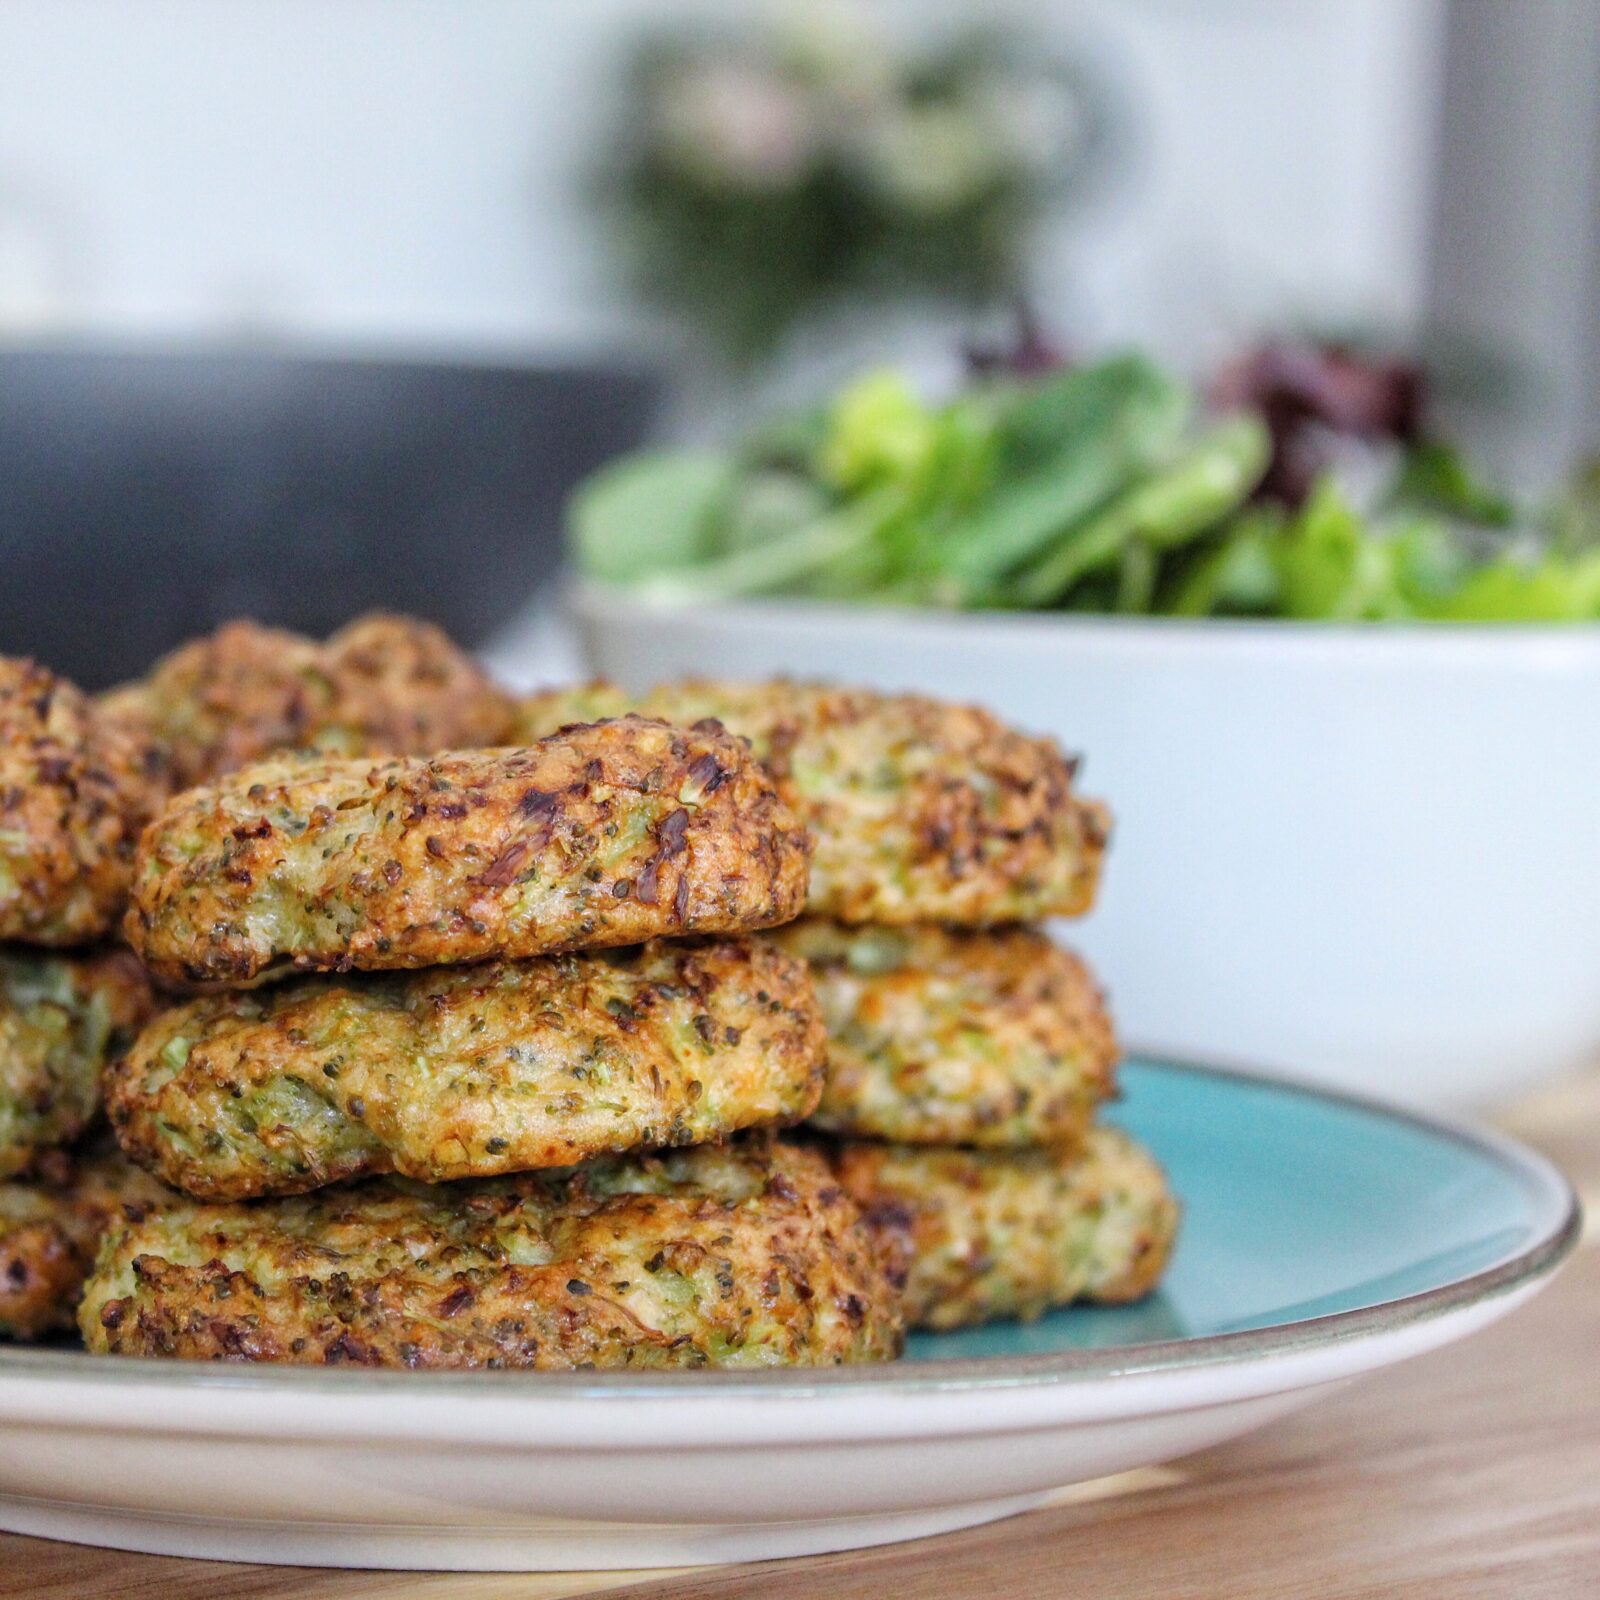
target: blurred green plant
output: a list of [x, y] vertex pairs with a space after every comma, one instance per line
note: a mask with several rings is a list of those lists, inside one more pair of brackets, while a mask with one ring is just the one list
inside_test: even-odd
[[647, 297], [690, 320], [717, 350], [743, 364], [762, 358], [802, 319], [842, 297], [925, 296], [979, 307], [1021, 296], [1029, 231], [1046, 206], [1082, 181], [1104, 143], [1107, 118], [1103, 95], [1091, 75], [1022, 34], [998, 29], [966, 34], [913, 53], [900, 52], [884, 37], [847, 24], [852, 12], [798, 11], [793, 28], [652, 33], [637, 46], [628, 73], [623, 119], [605, 167], [605, 184], [638, 287]]

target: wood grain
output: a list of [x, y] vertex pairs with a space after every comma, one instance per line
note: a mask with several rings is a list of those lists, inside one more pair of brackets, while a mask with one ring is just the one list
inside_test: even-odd
[[[1261, 1434], [1156, 1470], [1070, 1491], [1067, 1502], [988, 1528], [863, 1553], [674, 1574], [434, 1575], [281, 1569], [146, 1558], [0, 1535], [0, 1594], [60, 1598], [114, 1593], [129, 1600], [260, 1600], [414, 1596], [429, 1600], [540, 1600], [598, 1592], [644, 1600], [713, 1600], [759, 1594], [765, 1600], [881, 1600], [888, 1596], [958, 1596], [965, 1600], [1216, 1600], [1547, 1600], [1600, 1596], [1600, 1251], [1591, 1240], [1556, 1283], [1530, 1306], [1485, 1334], [1361, 1384]], [[1516, 1131], [1552, 1149], [1584, 1188], [1600, 1192], [1600, 1078], [1600, 1073], [1518, 1110]]]
[[668, 1600], [760, 1593], [765, 1600], [949, 1593], [978, 1600], [1030, 1596], [1095, 1596], [1097, 1600], [1287, 1600], [1366, 1600], [1380, 1596], [1595, 1596], [1600, 1590], [1600, 1250], [1588, 1249], [1546, 1294], [1505, 1323], [1467, 1343], [1360, 1385], [1284, 1424], [1181, 1463], [1186, 1482], [1119, 1501], [1042, 1511], [1022, 1519], [895, 1549], [714, 1572], [627, 1588], [626, 1595]]

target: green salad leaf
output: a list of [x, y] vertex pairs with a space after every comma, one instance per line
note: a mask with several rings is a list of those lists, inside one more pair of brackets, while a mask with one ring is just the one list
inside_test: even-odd
[[820, 408], [771, 417], [727, 449], [646, 450], [604, 467], [577, 490], [569, 510], [570, 549], [584, 575], [678, 603], [766, 595], [942, 607], [1102, 611], [1130, 615], [1267, 617], [1326, 622], [1568, 622], [1600, 619], [1600, 467], [1589, 467], [1543, 515], [1531, 515], [1483, 478], [1453, 445], [1430, 437], [1408, 443], [1387, 488], [1366, 506], [1326, 473], [1300, 505], [1271, 499], [1273, 440], [1256, 411], [1204, 415], [1188, 387], [1135, 353], [1027, 380], [991, 377], [942, 404], [929, 404], [895, 371], [867, 372]]
[[581, 485], [570, 501], [568, 512], [569, 539], [581, 569], [594, 577], [625, 584], [645, 573], [673, 567], [690, 567], [714, 554], [720, 538], [717, 520], [737, 480], [732, 462], [718, 453], [693, 451], [649, 451], [627, 456], [606, 466]]

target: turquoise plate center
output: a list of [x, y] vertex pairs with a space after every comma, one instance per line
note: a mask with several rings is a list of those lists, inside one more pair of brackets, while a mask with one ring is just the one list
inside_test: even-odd
[[1487, 1145], [1393, 1113], [1262, 1080], [1135, 1058], [1123, 1070], [1124, 1096], [1108, 1116], [1150, 1147], [1163, 1163], [1185, 1208], [1178, 1248], [1163, 1287], [1142, 1304], [1120, 1308], [1070, 1307], [1030, 1324], [999, 1324], [950, 1334], [913, 1336], [907, 1355], [913, 1360], [1021, 1355], [1206, 1337], [1359, 1309], [1442, 1287], [1503, 1262], [1537, 1242], [1549, 1225], [1549, 1199], [1529, 1173]]

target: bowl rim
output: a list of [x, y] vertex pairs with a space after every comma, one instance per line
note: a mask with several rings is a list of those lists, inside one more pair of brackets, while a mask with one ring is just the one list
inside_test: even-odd
[[1600, 666], [1600, 621], [1559, 623], [1294, 620], [1279, 618], [1198, 618], [1054, 612], [969, 611], [774, 597], [703, 601], [670, 599], [575, 575], [563, 586], [563, 605], [579, 622], [601, 626], [634, 626], [646, 618], [681, 627], [768, 635], [775, 628], [805, 627], [822, 638], [831, 633], [857, 636], [869, 629], [892, 632], [911, 641], [982, 637], [1026, 648], [1063, 645], [1114, 652], [1184, 649], [1229, 654], [1347, 658], [1357, 654], [1432, 665], [1520, 659], [1540, 668]]

